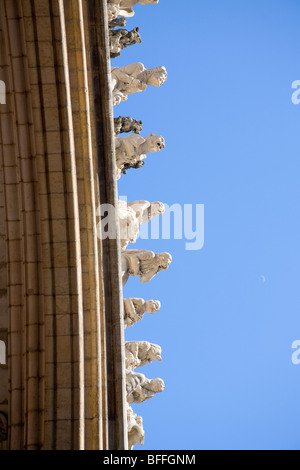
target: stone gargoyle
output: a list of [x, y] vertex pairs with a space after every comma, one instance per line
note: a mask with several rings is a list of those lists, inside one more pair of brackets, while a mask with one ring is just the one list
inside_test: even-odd
[[126, 29], [110, 30], [110, 57], [115, 58], [120, 56], [120, 52], [124, 49], [131, 46], [142, 42], [138, 26], [131, 31], [127, 31]]
[[146, 301], [140, 298], [125, 298], [124, 301], [124, 322], [125, 328], [131, 327], [136, 323], [142, 320], [145, 313], [153, 314], [160, 310], [162, 304], [158, 301], [152, 300]]
[[128, 136], [115, 139], [116, 160], [117, 170], [117, 178], [119, 179], [122, 173], [125, 174], [128, 169], [133, 168], [138, 168], [144, 165], [144, 161], [147, 157], [146, 153], [155, 153], [161, 151], [165, 146], [165, 141], [162, 136], [151, 133], [150, 135], [144, 138], [139, 135], [128, 135]]
[[133, 119], [134, 118], [128, 117], [123, 117], [119, 117], [114, 119], [115, 136], [118, 137], [119, 134], [124, 133], [129, 133], [131, 132], [135, 134], [139, 134], [142, 130], [143, 126], [142, 121]]
[[146, 90], [147, 86], [151, 86], [160, 87], [167, 79], [167, 73], [166, 68], [162, 66], [152, 69], [146, 69], [142, 63], [134, 63], [120, 68], [118, 67], [113, 67], [111, 71], [111, 85], [113, 97], [113, 105], [119, 105], [123, 101], [127, 101], [128, 95], [144, 91]]
[[122, 200], [118, 202], [118, 211], [120, 231], [120, 241], [122, 249], [126, 249], [129, 243], [135, 243], [138, 236], [141, 224], [149, 222], [152, 218], [163, 214], [165, 210], [163, 203], [159, 202], [137, 201], [130, 203]]
[[137, 368], [143, 367], [144, 365], [152, 363], [152, 360], [162, 361], [161, 352], [161, 347], [158, 345], [150, 343], [146, 341], [136, 341], [134, 342], [126, 342], [125, 347], [125, 362], [127, 371], [133, 371]]
[[131, 371], [126, 373], [126, 382], [127, 402], [130, 406], [133, 402], [139, 404], [153, 397], [156, 393], [160, 393], [165, 389], [165, 385], [163, 380], [159, 378], [153, 379], [147, 379], [145, 375]]
[[134, 413], [133, 409], [127, 404], [127, 421], [128, 441], [128, 446], [129, 450], [132, 450], [136, 444], [144, 445], [145, 431], [144, 433], [143, 424], [143, 418]]
[[121, 255], [122, 259], [122, 275], [123, 285], [125, 285], [130, 276], [140, 276], [140, 282], [145, 283], [150, 281], [160, 271], [168, 269], [172, 261], [172, 257], [169, 253], [155, 254], [154, 252], [145, 250], [123, 250]]

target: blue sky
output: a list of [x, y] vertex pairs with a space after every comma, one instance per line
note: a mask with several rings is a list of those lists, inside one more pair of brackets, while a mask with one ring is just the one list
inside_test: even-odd
[[299, 23], [300, 7], [299, 0], [189, 0], [161, 0], [157, 6], [136, 6], [136, 16], [128, 20], [128, 30], [139, 25], [143, 43], [124, 50], [120, 58], [113, 60], [113, 67], [141, 61], [148, 68], [164, 64], [168, 71], [168, 81], [159, 89], [151, 87], [145, 92], [130, 96], [128, 100], [115, 108], [115, 115], [129, 115], [144, 122], [143, 136], [152, 132], [163, 135], [166, 140], [166, 150], [149, 156], [143, 169], [129, 171], [119, 182], [119, 195], [131, 201], [143, 199], [171, 204], [205, 204], [205, 245], [201, 251], [185, 251], [185, 240], [140, 240], [129, 248], [143, 248], [158, 252], [169, 251], [174, 261], [168, 271], [159, 273], [149, 284], [141, 284], [137, 278], [130, 278], [124, 290], [124, 296], [160, 300], [163, 308], [155, 315], [146, 314], [143, 321], [126, 331], [126, 340], [145, 340], [162, 345], [164, 361], [139, 369], [150, 378], [163, 377], [167, 390], [133, 409], [143, 417], [146, 436], [144, 449], [188, 450], [193, 449], [300, 449], [299, 420], [300, 367], [292, 364], [292, 343], [300, 338], [300, 297], [299, 288], [300, 266], [300, 206], [299, 162], [300, 107], [291, 104], [292, 82], [300, 79]]

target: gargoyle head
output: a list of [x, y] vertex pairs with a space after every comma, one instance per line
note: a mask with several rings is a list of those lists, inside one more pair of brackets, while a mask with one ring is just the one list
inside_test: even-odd
[[150, 300], [146, 302], [146, 311], [151, 314], [153, 314], [160, 310], [161, 307], [161, 303], [158, 301]]
[[161, 348], [159, 345], [151, 344], [151, 345], [150, 349], [148, 353], [149, 355], [149, 359], [153, 360], [162, 361], [161, 352]]
[[163, 253], [159, 255], [159, 263], [160, 269], [165, 270], [169, 267], [172, 261], [172, 256], [168, 253]]
[[165, 141], [163, 137], [159, 135], [156, 135], [152, 133], [150, 135], [146, 137], [147, 144], [148, 144], [151, 150], [147, 150], [151, 152], [156, 152], [160, 151], [165, 148]]
[[167, 78], [167, 71], [165, 67], [161, 66], [153, 69], [149, 69], [148, 72], [149, 74], [147, 78], [147, 85], [151, 85], [157, 87], [159, 87], [166, 82]]

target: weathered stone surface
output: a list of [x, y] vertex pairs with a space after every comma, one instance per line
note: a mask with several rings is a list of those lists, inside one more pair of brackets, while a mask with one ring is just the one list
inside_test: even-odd
[[127, 31], [126, 29], [110, 30], [110, 54], [111, 58], [115, 58], [120, 56], [120, 52], [124, 49], [131, 46], [142, 42], [138, 27], [136, 27], [131, 31]]
[[119, 4], [114, 4], [111, 2], [107, 4], [108, 14], [108, 21], [110, 22], [114, 20], [120, 15], [120, 11]]
[[[144, 90], [148, 86], [160, 86], [168, 78], [164, 67], [148, 70], [141, 64], [133, 64], [110, 72], [106, 2], [73, 2], [53, 0], [1, 0], [0, 5], [1, 72], [7, 89], [6, 104], [1, 105], [0, 182], [0, 328], [4, 332], [9, 362], [0, 366], [0, 449], [27, 450], [118, 450], [127, 449], [127, 418], [130, 447], [138, 442], [142, 444], [144, 435], [142, 421], [126, 403], [126, 392], [123, 300], [120, 288], [120, 245], [118, 239], [97, 239], [96, 213], [99, 202], [116, 207], [117, 197], [112, 97], [116, 104], [132, 93]], [[159, 347], [146, 342], [127, 345], [128, 360], [127, 389], [129, 402], [141, 403], [164, 389], [162, 379], [149, 380], [142, 374], [135, 374], [134, 369], [160, 357]], [[128, 252], [126, 274], [139, 275], [144, 283], [171, 262], [167, 254], [149, 256], [140, 251], [138, 256]], [[135, 4], [158, 4], [158, 0], [112, 0], [109, 6], [111, 23], [108, 28], [125, 27], [126, 21], [116, 15], [132, 16]], [[152, 313], [160, 309], [160, 302], [131, 299], [124, 302], [127, 326], [141, 319], [146, 310]], [[112, 32], [112, 54], [119, 54], [120, 50], [139, 41], [138, 30]], [[146, 151], [140, 141], [137, 150], [124, 159], [122, 170], [142, 166]], [[138, 201], [140, 207], [136, 211], [129, 205], [135, 227], [149, 219], [149, 207], [144, 207], [144, 201]], [[119, 133], [131, 131], [137, 134], [141, 131], [141, 121], [121, 121]], [[113, 226], [118, 230], [117, 217]], [[7, 421], [10, 425], [7, 441]]]
[[109, 22], [109, 29], [115, 29], [117, 27], [125, 27], [127, 23], [127, 19], [124, 17], [119, 17]]
[[134, 119], [130, 117], [123, 117], [119, 117], [114, 119], [115, 131], [115, 135], [117, 138], [119, 134], [124, 133], [128, 133], [132, 132], [135, 134], [139, 134], [142, 130], [143, 126], [142, 121], [139, 121]]

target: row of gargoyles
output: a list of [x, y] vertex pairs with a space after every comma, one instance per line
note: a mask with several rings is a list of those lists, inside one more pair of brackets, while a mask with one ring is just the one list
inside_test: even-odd
[[149, 379], [143, 374], [135, 372], [135, 369], [151, 363], [154, 360], [161, 361], [161, 350], [160, 346], [144, 341], [128, 342], [125, 345], [125, 357], [126, 379], [127, 411], [128, 434], [129, 448], [130, 450], [137, 444], [143, 445], [145, 433], [143, 427], [143, 422], [142, 418], [136, 415], [133, 411], [130, 405], [134, 403], [138, 404], [150, 399], [157, 393], [163, 392], [165, 386], [164, 382], [161, 378]]
[[[130, 405], [134, 403], [140, 403], [149, 399], [166, 387], [162, 379], [149, 379], [143, 374], [134, 371], [155, 359], [161, 361], [161, 348], [157, 345], [144, 342], [129, 342], [125, 345], [128, 440], [130, 450], [138, 443], [143, 445], [144, 441], [143, 419], [136, 415]], [[142, 130], [142, 122], [129, 118], [115, 118], [117, 177], [131, 168], [140, 168], [143, 164], [147, 152], [156, 152], [165, 147], [163, 137], [152, 134], [145, 138], [138, 136]], [[137, 43], [142, 43], [138, 28], [134, 28], [131, 32], [123, 28], [127, 25], [125, 17], [134, 15], [133, 7], [138, 3], [145, 5], [158, 2], [160, 0], [108, 0], [108, 7], [110, 35], [110, 50], [111, 58], [118, 57], [123, 49]], [[127, 99], [127, 95], [145, 90], [148, 85], [160, 86], [166, 79], [166, 72], [164, 68], [158, 68], [148, 72], [142, 64], [134, 64], [121, 69], [115, 68], [112, 72], [113, 104], [115, 105]], [[171, 261], [170, 255], [166, 253], [160, 255], [142, 250], [122, 250], [122, 257], [123, 285], [130, 275], [139, 276], [142, 283], [151, 280], [161, 269], [167, 269]], [[146, 311], [152, 314], [160, 310], [160, 301], [146, 301], [142, 299], [132, 298], [124, 300], [124, 326], [129, 327], [141, 320]], [[126, 208], [123, 208], [125, 226], [134, 224], [133, 237], [135, 239], [136, 225], [151, 219], [150, 215], [157, 215], [149, 211], [152, 205], [139, 204], [138, 211], [130, 207], [132, 217], [128, 222], [128, 208], [126, 203]], [[135, 135], [119, 139], [119, 134], [131, 132]], [[126, 235], [124, 248], [128, 245], [128, 239]], [[139, 218], [137, 213], [141, 213]]]

